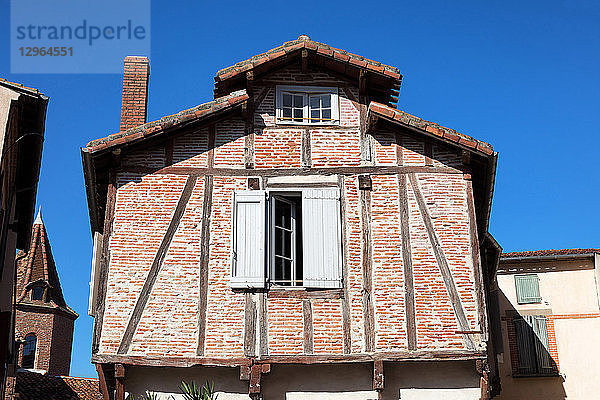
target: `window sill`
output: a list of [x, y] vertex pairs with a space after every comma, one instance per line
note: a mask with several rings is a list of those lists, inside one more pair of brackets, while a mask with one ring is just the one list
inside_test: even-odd
[[301, 123], [293, 123], [277, 122], [274, 124], [278, 127], [285, 127], [289, 128], [294, 127], [305, 127], [324, 128], [332, 128], [339, 127], [340, 123], [319, 124]]
[[325, 299], [343, 299], [343, 289], [319, 289], [299, 288], [275, 287], [271, 287], [267, 294], [267, 298], [287, 298], [308, 299], [312, 298]]

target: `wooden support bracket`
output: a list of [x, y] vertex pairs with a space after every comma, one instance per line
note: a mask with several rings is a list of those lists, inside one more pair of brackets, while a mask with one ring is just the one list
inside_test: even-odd
[[383, 361], [377, 360], [375, 362], [374, 360], [373, 379], [373, 389], [379, 391], [384, 389], [384, 372]]

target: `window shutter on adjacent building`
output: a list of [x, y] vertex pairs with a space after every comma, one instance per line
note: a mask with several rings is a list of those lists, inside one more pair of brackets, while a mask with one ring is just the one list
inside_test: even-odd
[[545, 374], [554, 372], [553, 362], [549, 352], [546, 317], [538, 315], [525, 315], [514, 319], [516, 331], [519, 363], [519, 373], [527, 375], [532, 374]]
[[516, 331], [516, 337], [518, 349], [519, 369], [520, 374], [536, 374], [536, 362], [534, 338], [531, 326], [529, 322], [531, 316], [524, 316], [522, 317], [518, 317], [514, 320]]
[[537, 339], [536, 341], [535, 339], [537, 364], [539, 368], [539, 373], [549, 373], [553, 371], [553, 363], [549, 351], [549, 346], [547, 332], [547, 327], [546, 318], [543, 316], [532, 316], [532, 321], [533, 330]]
[[264, 288], [266, 282], [265, 275], [266, 221], [265, 217], [266, 207], [266, 195], [264, 190], [254, 190], [250, 191], [236, 191], [234, 195], [234, 224], [234, 243], [231, 284], [232, 288]]
[[302, 191], [302, 207], [303, 263], [303, 283], [305, 287], [326, 288], [342, 288], [342, 257], [341, 234], [340, 197], [339, 188], [328, 188], [326, 189], [306, 189]]
[[534, 274], [527, 275], [515, 275], [515, 283], [516, 287], [517, 299], [518, 304], [539, 303], [541, 300], [539, 289], [539, 283], [538, 276]]

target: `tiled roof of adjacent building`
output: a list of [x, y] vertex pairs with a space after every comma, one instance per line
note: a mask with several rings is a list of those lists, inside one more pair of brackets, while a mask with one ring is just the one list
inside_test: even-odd
[[531, 257], [557, 256], [578, 255], [591, 254], [596, 253], [600, 254], [600, 248], [576, 248], [572, 249], [551, 249], [543, 250], [527, 251], [509, 252], [501, 254], [501, 258]]
[[16, 378], [16, 383], [14, 391], [14, 395], [18, 395], [18, 399], [25, 400], [103, 400], [99, 388], [98, 379], [63, 376], [51, 376], [29, 371], [18, 371]]
[[427, 121], [391, 107], [375, 102], [371, 102], [369, 106], [369, 113], [373, 113], [385, 118], [395, 123], [399, 123], [408, 127], [413, 127], [449, 142], [452, 142], [483, 153], [487, 155], [493, 155], [494, 151], [492, 145], [482, 141], [478, 140], [449, 128], [444, 127], [436, 123]]
[[149, 122], [131, 129], [110, 135], [104, 138], [94, 140], [88, 143], [85, 149], [91, 153], [111, 147], [129, 143], [158, 134], [166, 129], [188, 122], [201, 119], [209, 116], [215, 113], [240, 104], [249, 98], [245, 90], [240, 90], [206, 103], [201, 104], [195, 107], [164, 117], [159, 120]]
[[332, 47], [326, 44], [310, 40], [307, 35], [301, 35], [298, 39], [286, 42], [282, 45], [260, 54], [254, 56], [249, 59], [239, 62], [232, 66], [219, 70], [216, 75], [215, 81], [223, 81], [236, 76], [267, 62], [275, 60], [297, 50], [304, 49], [314, 51], [319, 54], [356, 67], [364, 68], [371, 72], [379, 74], [400, 81], [402, 77], [398, 69], [392, 66], [386, 65], [343, 50]]
[[[41, 210], [40, 210], [33, 225], [29, 249], [27, 252], [19, 251], [17, 255], [17, 281], [16, 285], [17, 295], [17, 304], [21, 304], [34, 305], [38, 307], [49, 308], [57, 308], [65, 312], [74, 318], [78, 316], [65, 302], [61, 287], [57, 270], [44, 224], [41, 217]], [[43, 284], [47, 292], [45, 301], [33, 301], [28, 294], [32, 286], [38, 284]]]
[[41, 94], [38, 89], [32, 88], [19, 83], [9, 81], [3, 78], [0, 78], [0, 85], [9, 87], [14, 89], [21, 90], [28, 92], [35, 95], [41, 95]]

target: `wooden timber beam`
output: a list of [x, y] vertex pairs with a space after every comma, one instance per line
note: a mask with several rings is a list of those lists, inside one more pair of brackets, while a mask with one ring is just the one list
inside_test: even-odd
[[109, 175], [109, 184], [107, 190], [107, 194], [105, 218], [103, 232], [100, 260], [100, 265], [99, 269], [100, 273], [96, 307], [94, 319], [94, 329], [92, 347], [92, 353], [97, 353], [99, 349], [103, 322], [103, 318], [105, 306], [105, 300], [107, 288], [109, 260], [109, 240], [111, 236], [115, 210], [117, 189], [116, 182], [116, 174], [112, 171]]
[[412, 260], [412, 252], [411, 247], [410, 234], [406, 175], [398, 174], [399, 196], [400, 219], [401, 229], [401, 240], [404, 278], [405, 306], [406, 323], [407, 335], [408, 349], [412, 351], [417, 349], [416, 321], [414, 283], [414, 278]]
[[206, 315], [208, 300], [209, 273], [208, 275], [210, 252], [210, 224], [212, 212], [212, 204], [214, 177], [210, 176], [204, 176], [204, 190], [201, 233], [200, 275], [199, 290], [198, 313], [198, 336], [197, 355], [201, 357], [204, 353], [204, 348], [206, 332]]
[[114, 374], [116, 382], [115, 393], [115, 400], [125, 400], [125, 368], [123, 364], [115, 364], [115, 374]]
[[313, 326], [312, 305], [310, 299], [306, 299], [302, 301], [303, 309], [303, 340], [304, 338], [303, 349], [305, 354], [313, 354]]
[[139, 295], [117, 352], [119, 354], [126, 354], [130, 346], [136, 329], [148, 300], [154, 284], [162, 267], [165, 257], [182, 218], [187, 204], [190, 198], [198, 178], [190, 176], [188, 177], [176, 207], [172, 218], [159, 247], [149, 271], [145, 282]]
[[111, 395], [110, 397], [105, 373], [103, 364], [99, 363], [96, 363], [95, 365], [98, 376], [100, 390], [102, 397], [103, 400], [111, 400]]
[[[435, 231], [432, 220], [426, 205], [424, 197], [419, 187], [415, 174], [409, 174], [408, 177], [417, 201], [418, 207], [424, 222], [433, 250], [436, 259], [451, 302], [453, 307], [456, 318], [461, 331], [469, 331], [471, 330], [456, 287], [448, 262], [444, 253], [439, 239]], [[474, 343], [470, 334], [463, 334], [467, 349], [474, 349]]]
[[270, 372], [271, 365], [267, 363], [262, 364], [255, 364], [251, 366], [250, 371], [249, 394], [252, 398], [259, 398], [261, 391], [261, 376]]
[[336, 354], [300, 355], [287, 355], [275, 356], [267, 355], [254, 358], [243, 357], [235, 358], [191, 357], [151, 357], [143, 356], [98, 354], [92, 355], [92, 362], [106, 364], [122, 363], [128, 365], [160, 367], [178, 367], [187, 368], [199, 366], [211, 366], [234, 367], [249, 366], [253, 364], [321, 364], [354, 363], [371, 363], [377, 360], [390, 362], [447, 361], [486, 359], [487, 355], [485, 351], [458, 349], [456, 350], [425, 350], [367, 353]]
[[256, 310], [257, 312], [256, 304], [254, 300], [254, 293], [247, 292], [245, 296], [245, 318], [244, 341], [244, 355], [248, 357], [254, 357], [256, 354], [256, 325], [257, 317]]
[[[364, 326], [365, 352], [373, 352], [375, 348], [375, 326], [374, 307], [372, 297], [372, 254], [371, 231], [371, 187], [365, 188], [365, 185], [360, 191], [360, 203], [362, 227], [362, 287], [362, 303], [364, 318]], [[359, 176], [359, 188], [361, 185], [361, 176]], [[364, 178], [363, 181], [368, 181]]]
[[345, 167], [326, 167], [304, 168], [264, 168], [248, 170], [239, 168], [201, 167], [179, 167], [153, 168], [133, 166], [123, 166], [120, 171], [127, 172], [144, 174], [175, 175], [198, 176], [241, 176], [268, 177], [291, 176], [322, 175], [326, 176], [335, 175], [358, 175], [362, 174], [383, 175], [419, 173], [436, 174], [465, 174], [463, 170], [451, 167], [415, 166], [367, 166]]
[[384, 389], [384, 370], [383, 361], [379, 360], [375, 360], [373, 364], [373, 390], [376, 390], [380, 391]]
[[342, 296], [343, 344], [343, 351], [346, 355], [351, 353], [351, 328], [350, 307], [350, 303], [348, 271], [348, 260], [347, 223], [346, 219], [347, 219], [345, 195], [345, 176], [338, 176], [338, 186], [340, 189], [340, 201], [341, 215], [344, 216], [341, 228], [342, 241], [343, 245], [342, 258], [342, 277], [343, 281]]

